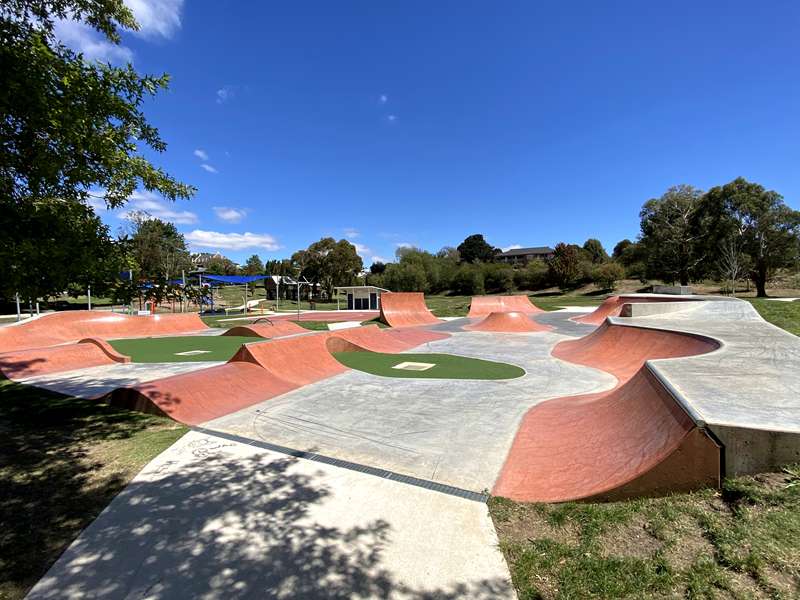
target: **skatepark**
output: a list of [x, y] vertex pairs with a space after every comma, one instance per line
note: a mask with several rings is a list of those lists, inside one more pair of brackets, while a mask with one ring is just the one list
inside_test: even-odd
[[[148, 543], [169, 534], [169, 522], [135, 508], [135, 487], [147, 489], [148, 502], [194, 501], [214, 488], [216, 465], [261, 460], [266, 471], [287, 460], [310, 481], [321, 478], [332, 491], [320, 519], [349, 514], [347, 503], [372, 507], [366, 512], [396, 531], [414, 530], [402, 499], [414, 494], [430, 519], [440, 510], [463, 515], [460, 535], [472, 558], [458, 564], [444, 528], [431, 535], [432, 552], [444, 561], [436, 573], [419, 568], [415, 535], [392, 542], [394, 576], [421, 586], [468, 581], [492, 582], [492, 598], [512, 594], [484, 503], [491, 494], [529, 503], [636, 498], [718, 486], [724, 477], [774, 469], [800, 459], [800, 339], [764, 321], [747, 302], [724, 297], [641, 294], [613, 296], [592, 312], [567, 309], [545, 313], [523, 296], [474, 297], [468, 317], [439, 319], [427, 309], [422, 293], [386, 293], [382, 301], [379, 324], [313, 333], [282, 317], [224, 329], [209, 328], [194, 314], [139, 317], [87, 311], [56, 313], [0, 329], [0, 369], [6, 377], [30, 385], [167, 417], [190, 426], [194, 430], [150, 465], [76, 541], [32, 592], [31, 598], [55, 597], [64, 585], [78, 594], [110, 584], [131, 594], [154, 577], [128, 565], [128, 554], [141, 555]], [[157, 486], [188, 473], [199, 480], [191, 491], [161, 492]], [[232, 538], [267, 548], [275, 540], [255, 539], [248, 524], [238, 524]], [[98, 564], [86, 555], [119, 543], [134, 545]], [[174, 549], [155, 552], [157, 570], [170, 567]], [[151, 534], [128, 540], [143, 518]], [[250, 497], [254, 479], [241, 484], [243, 497]]]

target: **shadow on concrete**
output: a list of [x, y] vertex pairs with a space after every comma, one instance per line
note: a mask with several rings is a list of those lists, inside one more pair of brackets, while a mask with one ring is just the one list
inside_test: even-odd
[[[509, 594], [505, 579], [485, 580], [457, 585], [449, 589], [417, 589], [395, 578], [383, 562], [393, 534], [390, 524], [380, 518], [357, 525], [343, 524], [358, 507], [348, 506], [348, 514], [329, 517], [336, 525], [320, 523], [313, 509], [332, 495], [332, 490], [312, 474], [296, 473], [292, 466], [298, 459], [287, 457], [265, 461], [262, 455], [234, 456], [225, 450], [234, 443], [214, 438], [201, 438], [185, 444], [176, 460], [166, 460], [145, 479], [132, 483], [84, 534], [36, 589], [30, 599], [59, 598], [88, 591], [93, 598], [185, 598], [208, 597], [231, 598], [404, 598], [415, 599], [496, 598]], [[420, 541], [419, 553], [426, 553], [425, 539]], [[446, 513], [434, 517], [447, 519]]]

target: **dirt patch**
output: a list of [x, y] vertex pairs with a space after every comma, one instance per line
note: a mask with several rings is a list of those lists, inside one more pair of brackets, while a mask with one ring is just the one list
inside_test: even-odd
[[702, 529], [696, 520], [684, 514], [672, 523], [670, 530], [670, 539], [664, 553], [664, 557], [667, 563], [677, 570], [684, 571], [699, 559], [705, 557], [713, 558], [715, 554], [715, 549], [712, 543], [705, 537]]
[[549, 539], [565, 545], [574, 546], [578, 545], [580, 537], [578, 528], [571, 523], [560, 526], [555, 526], [550, 523], [545, 511], [537, 509], [535, 505], [517, 504], [511, 509], [504, 512], [502, 519], [495, 519], [495, 525], [499, 538], [511, 543], [521, 543], [539, 539]]
[[615, 527], [602, 534], [599, 540], [601, 551], [605, 556], [641, 559], [650, 559], [663, 547], [663, 543], [657, 539], [650, 533], [647, 521], [643, 515], [636, 514], [632, 520]]

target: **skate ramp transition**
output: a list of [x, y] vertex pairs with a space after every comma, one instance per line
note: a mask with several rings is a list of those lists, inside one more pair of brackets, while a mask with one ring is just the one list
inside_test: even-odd
[[551, 331], [552, 327], [542, 324], [536, 322], [529, 317], [530, 313], [514, 312], [491, 312], [483, 319], [476, 323], [464, 326], [462, 329], [476, 331], [517, 333]]
[[573, 317], [572, 320], [579, 323], [595, 325], [599, 325], [603, 323], [608, 316], [620, 316], [625, 304], [682, 302], [703, 301], [703, 298], [684, 297], [676, 295], [654, 295], [634, 294], [632, 295], [619, 295], [611, 296], [604, 301], [599, 307], [589, 314]]
[[310, 331], [292, 321], [284, 320], [265, 320], [259, 320], [251, 324], [233, 327], [227, 330], [223, 335], [228, 336], [253, 337], [257, 337], [269, 339], [307, 333]]
[[0, 328], [0, 352], [47, 347], [65, 343], [74, 343], [86, 338], [110, 339], [130, 337], [143, 337], [159, 335], [171, 335], [192, 333], [209, 329], [196, 313], [162, 314], [143, 316], [134, 316], [104, 311], [82, 311], [65, 311], [47, 314], [21, 324]]
[[584, 338], [562, 342], [554, 348], [553, 355], [560, 359], [604, 370], [615, 375], [620, 383], [607, 392], [554, 399], [535, 406], [524, 417], [492, 493], [522, 501], [553, 502], [593, 498], [609, 500], [687, 490], [719, 485], [721, 468], [721, 449], [706, 432], [696, 427], [694, 421], [653, 372], [649, 360], [685, 357], [712, 352], [720, 346], [715, 340], [696, 335], [608, 323]]
[[531, 303], [527, 295], [510, 295], [508, 296], [473, 296], [471, 302], [468, 317], [472, 318], [485, 317], [494, 312], [511, 312], [529, 314], [545, 312]]
[[43, 348], [20, 350], [0, 354], [0, 373], [9, 379], [18, 381], [26, 378], [83, 368], [130, 362], [130, 358], [115, 351], [109, 344], [102, 340], [94, 338], [87, 338], [75, 343]]
[[445, 334], [420, 330], [405, 332], [382, 330], [375, 325], [334, 332], [322, 332], [258, 342], [244, 345], [228, 363], [214, 367], [115, 390], [105, 397], [111, 404], [144, 412], [164, 415], [189, 425], [194, 425], [214, 419], [280, 395], [297, 388], [331, 377], [349, 370], [332, 356], [332, 352], [363, 350], [397, 352], [410, 349], [426, 342], [449, 337]]
[[430, 325], [440, 323], [440, 319], [434, 316], [426, 306], [423, 292], [388, 292], [381, 295], [380, 310], [380, 320], [392, 327], [404, 327]]

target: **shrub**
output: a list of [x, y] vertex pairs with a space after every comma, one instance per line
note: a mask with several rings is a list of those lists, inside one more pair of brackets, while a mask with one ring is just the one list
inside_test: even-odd
[[623, 267], [617, 263], [613, 262], [608, 262], [598, 266], [593, 270], [592, 277], [595, 284], [604, 289], [615, 289], [617, 282], [625, 277], [625, 271]]
[[485, 293], [484, 277], [484, 273], [481, 265], [469, 264], [464, 264], [460, 266], [455, 275], [452, 284], [452, 288], [457, 294], [464, 295], [481, 295]]
[[555, 283], [563, 290], [573, 287], [577, 281], [580, 275], [580, 257], [576, 247], [567, 245], [562, 242], [556, 245], [553, 256], [549, 262], [550, 275]]
[[514, 273], [513, 268], [507, 265], [497, 264], [486, 264], [481, 265], [484, 275], [484, 286], [487, 291], [494, 292], [508, 292], [513, 290], [514, 286]]

